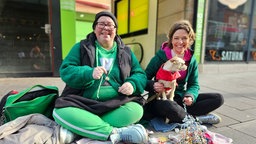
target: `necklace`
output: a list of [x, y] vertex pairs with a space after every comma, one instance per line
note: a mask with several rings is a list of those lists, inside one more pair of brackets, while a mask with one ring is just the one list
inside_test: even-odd
[[[115, 57], [112, 61], [112, 63], [110, 64], [111, 61], [105, 61], [103, 62], [107, 62], [109, 66], [109, 71], [108, 69], [107, 74], [105, 74], [105, 80], [108, 81], [110, 80], [109, 76], [108, 76], [112, 69], [115, 61]], [[102, 84], [104, 75], [102, 75], [100, 81], [97, 91], [97, 94], [96, 96], [99, 100], [99, 94], [100, 88]], [[97, 47], [96, 50], [96, 66], [99, 66], [99, 58], [98, 60], [99, 51]]]

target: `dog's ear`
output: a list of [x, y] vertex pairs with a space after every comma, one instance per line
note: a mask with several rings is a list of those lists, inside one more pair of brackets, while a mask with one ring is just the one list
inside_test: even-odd
[[170, 60], [171, 62], [175, 64], [176, 64], [178, 60], [178, 56], [176, 55], [171, 59]]
[[171, 64], [172, 63], [176, 63], [176, 59], [172, 59], [174, 58], [170, 59]]
[[169, 60], [173, 63], [178, 59], [178, 56], [176, 55]]

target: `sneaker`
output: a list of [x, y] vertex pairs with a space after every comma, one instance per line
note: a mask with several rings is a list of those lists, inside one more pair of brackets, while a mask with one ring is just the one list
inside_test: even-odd
[[199, 120], [200, 123], [205, 124], [217, 124], [221, 122], [221, 118], [217, 115], [212, 113], [210, 114], [205, 115], [201, 116], [199, 116], [195, 117]]
[[60, 144], [69, 144], [74, 141], [74, 140], [76, 136], [74, 133], [66, 129], [61, 126], [60, 129], [60, 139], [59, 137], [60, 141]]
[[146, 129], [140, 124], [135, 124], [137, 125], [133, 125], [126, 127], [120, 128], [116, 128], [116, 129], [112, 131], [116, 131], [112, 134], [111, 133], [110, 139], [113, 144], [115, 144], [122, 141], [122, 142], [129, 143], [138, 143], [142, 144], [143, 143], [147, 143], [148, 141], [148, 135]]

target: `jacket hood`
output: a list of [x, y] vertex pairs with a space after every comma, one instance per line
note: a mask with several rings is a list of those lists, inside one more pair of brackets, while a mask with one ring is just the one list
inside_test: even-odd
[[162, 51], [163, 50], [167, 48], [170, 49], [168, 46], [168, 42], [166, 41], [167, 42], [163, 42], [161, 46]]

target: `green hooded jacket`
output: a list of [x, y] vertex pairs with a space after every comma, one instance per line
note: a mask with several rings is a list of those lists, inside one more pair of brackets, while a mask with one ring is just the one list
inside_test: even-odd
[[[200, 88], [199, 86], [198, 77], [198, 65], [196, 60], [194, 56], [192, 56], [190, 60], [191, 61], [185, 62], [188, 63], [187, 74], [185, 78], [185, 79], [177, 81], [178, 85], [175, 91], [175, 95], [178, 95], [182, 97], [186, 96], [190, 96], [193, 98], [193, 102], [195, 102], [198, 96], [198, 92]], [[150, 95], [152, 95], [154, 94], [153, 87], [154, 80], [152, 80], [156, 75], [157, 72], [161, 65], [167, 61], [168, 60], [164, 51], [163, 50], [159, 50], [156, 54], [151, 60], [147, 66], [145, 71], [148, 79], [146, 90], [149, 91]], [[191, 53], [193, 54], [193, 52], [191, 49]]]
[[[61, 78], [69, 87], [68, 92], [64, 89], [65, 93], [70, 93], [72, 88], [72, 90], [77, 89], [84, 90], [83, 96], [90, 98], [87, 94], [91, 93], [95, 93], [99, 85], [99, 80], [94, 80], [92, 76], [93, 70], [96, 65], [96, 59], [95, 52], [96, 48], [95, 45], [96, 37], [94, 33], [90, 33], [85, 40], [75, 44], [72, 48], [69, 53], [64, 60], [60, 68], [60, 74]], [[110, 79], [110, 83], [114, 89], [118, 90], [118, 87], [122, 85], [125, 82], [130, 82], [134, 89], [133, 95], [139, 95], [143, 93], [145, 88], [147, 79], [144, 71], [141, 67], [136, 57], [132, 52], [128, 53], [129, 49], [128, 47], [124, 45], [119, 36], [116, 36], [115, 40], [117, 44], [117, 54], [116, 63], [120, 69], [115, 69], [111, 75], [116, 79]]]

